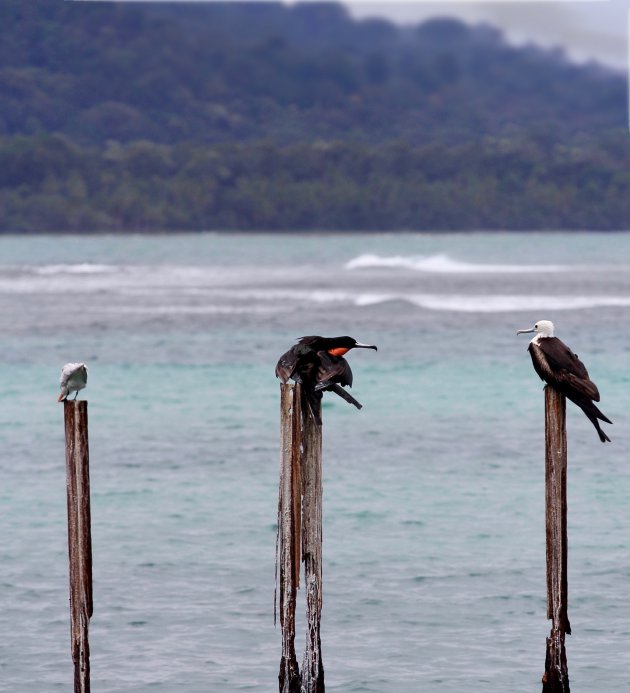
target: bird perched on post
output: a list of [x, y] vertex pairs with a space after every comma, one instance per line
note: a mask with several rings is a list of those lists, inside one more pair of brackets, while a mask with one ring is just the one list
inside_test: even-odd
[[363, 344], [348, 336], [329, 338], [318, 336], [306, 336], [299, 339], [295, 345], [279, 358], [275, 371], [276, 375], [284, 384], [290, 379], [302, 384], [304, 393], [313, 417], [318, 425], [322, 424], [319, 412], [323, 391], [332, 391], [359, 409], [363, 406], [342, 388], [345, 386], [352, 387], [353, 377], [350, 366], [343, 356], [353, 348], [378, 349], [375, 345]]
[[600, 402], [600, 394], [595, 384], [591, 381], [586, 368], [575, 353], [559, 339], [554, 336], [554, 326], [552, 322], [547, 320], [541, 320], [536, 323], [532, 329], [518, 330], [516, 334], [536, 332], [535, 336], [531, 341], [528, 348], [534, 367], [540, 378], [564, 395], [582, 409], [597, 431], [601, 442], [611, 441], [601, 428], [598, 419], [613, 424], [598, 408], [593, 402]]
[[63, 366], [60, 379], [60, 385], [61, 391], [57, 402], [65, 401], [71, 392], [76, 392], [74, 399], [76, 400], [78, 395], [79, 390], [84, 389], [87, 383], [87, 375], [88, 371], [87, 366], [83, 363], [68, 363]]

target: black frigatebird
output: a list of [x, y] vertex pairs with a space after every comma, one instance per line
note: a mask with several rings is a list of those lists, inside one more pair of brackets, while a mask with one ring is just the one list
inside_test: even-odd
[[285, 384], [290, 378], [302, 385], [304, 393], [313, 417], [318, 425], [322, 424], [319, 412], [319, 407], [323, 391], [332, 391], [350, 403], [360, 409], [362, 405], [342, 388], [345, 386], [352, 387], [353, 377], [349, 363], [342, 357], [353, 348], [378, 349], [373, 345], [363, 344], [348, 336], [328, 338], [319, 336], [306, 336], [299, 339], [295, 345], [280, 357], [275, 369], [276, 376]]
[[610, 442], [609, 438], [601, 428], [598, 419], [613, 424], [598, 408], [593, 402], [600, 402], [600, 394], [595, 384], [591, 381], [586, 368], [575, 353], [554, 335], [554, 326], [552, 322], [547, 320], [541, 320], [536, 323], [532, 329], [518, 330], [516, 334], [536, 332], [535, 336], [531, 341], [528, 348], [534, 367], [540, 378], [560, 392], [582, 409], [597, 431], [601, 442]]

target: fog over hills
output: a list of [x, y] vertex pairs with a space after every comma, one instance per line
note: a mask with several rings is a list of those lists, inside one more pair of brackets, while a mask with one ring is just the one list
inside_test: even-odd
[[357, 0], [348, 0], [347, 6], [353, 17], [362, 18], [378, 16], [387, 18], [402, 24], [414, 24], [444, 13], [470, 23], [486, 22], [501, 28], [509, 42], [518, 45], [534, 43], [550, 47], [561, 47], [572, 58], [580, 62], [597, 61], [627, 72], [628, 66], [628, 0], [606, 0], [602, 2], [538, 2], [529, 0], [506, 0], [490, 2], [479, 2], [450, 0], [446, 3], [427, 0], [408, 2], [372, 0], [368, 2]]

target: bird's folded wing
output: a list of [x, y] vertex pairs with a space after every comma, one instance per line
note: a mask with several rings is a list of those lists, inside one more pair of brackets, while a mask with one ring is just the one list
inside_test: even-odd
[[80, 368], [82, 364], [78, 363], [68, 363], [63, 366], [61, 373], [60, 382], [60, 386], [64, 386], [68, 381], [73, 374]]
[[292, 375], [296, 368], [299, 356], [293, 348], [281, 356], [276, 366], [275, 373], [278, 378], [285, 384]]
[[589, 379], [580, 377], [570, 372], [563, 371], [558, 374], [558, 380], [564, 383], [579, 393], [598, 403], [600, 400], [600, 396], [597, 386]]
[[[325, 351], [318, 352], [319, 361], [319, 365], [317, 373], [317, 383], [327, 383], [334, 382], [344, 386], [352, 386], [353, 376], [349, 363], [342, 357], [336, 357], [332, 356]], [[323, 388], [316, 386], [317, 390]]]
[[559, 338], [540, 339], [539, 346], [553, 371], [554, 375], [558, 382], [595, 401], [599, 401], [600, 397], [597, 387], [590, 379], [587, 369], [575, 353], [573, 353]]

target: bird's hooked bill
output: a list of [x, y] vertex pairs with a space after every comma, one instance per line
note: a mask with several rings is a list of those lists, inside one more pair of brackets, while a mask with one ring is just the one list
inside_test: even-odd
[[372, 349], [377, 351], [378, 350], [376, 345], [370, 345], [357, 342], [356, 341], [355, 348], [361, 348]]
[[518, 330], [516, 333], [517, 335], [525, 333], [531, 333], [536, 331], [536, 329], [535, 327], [531, 327], [533, 328]]

